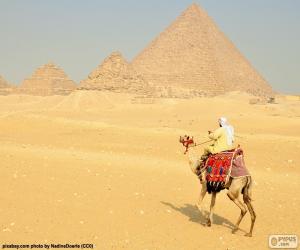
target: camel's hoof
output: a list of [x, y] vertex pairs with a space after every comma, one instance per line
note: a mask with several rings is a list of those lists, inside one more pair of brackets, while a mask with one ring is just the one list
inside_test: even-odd
[[207, 227], [211, 227], [211, 221], [209, 220], [207, 220], [206, 225]]
[[246, 233], [245, 236], [248, 237], [252, 237], [252, 233]]
[[236, 233], [238, 230], [238, 228], [234, 228], [233, 230], [232, 228], [232, 234]]

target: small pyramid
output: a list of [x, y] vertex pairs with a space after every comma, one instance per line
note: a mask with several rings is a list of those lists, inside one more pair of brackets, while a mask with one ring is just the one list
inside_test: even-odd
[[105, 59], [104, 62], [88, 75], [88, 78], [84, 80], [80, 83], [79, 89], [94, 90], [107, 90], [111, 91], [120, 92], [147, 94], [149, 90], [149, 86], [142, 76], [138, 74], [128, 62], [124, 58], [120, 52], [113, 52], [110, 56]]
[[19, 92], [28, 94], [39, 95], [55, 95], [53, 94], [63, 95], [68, 94], [76, 88], [75, 83], [71, 80], [70, 80], [63, 70], [55, 65], [55, 64], [51, 62], [40, 67], [35, 71], [31, 77], [23, 81], [19, 88]]
[[5, 95], [13, 93], [13, 92], [15, 88], [12, 84], [8, 83], [0, 74], [0, 95]]
[[223, 93], [229, 91], [241, 91], [250, 93], [256, 95], [272, 95], [273, 91], [271, 87], [259, 74], [243, 56], [229, 39], [221, 32], [207, 13], [196, 4], [191, 4], [177, 19], [134, 59], [132, 63], [133, 67], [141, 73], [150, 84], [161, 87], [179, 89], [187, 89], [195, 95], [203, 93], [208, 93], [213, 95]]
[[0, 88], [6, 88], [10, 87], [10, 85], [0, 74]]

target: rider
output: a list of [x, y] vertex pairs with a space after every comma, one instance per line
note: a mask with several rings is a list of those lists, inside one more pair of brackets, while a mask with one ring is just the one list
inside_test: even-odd
[[212, 141], [213, 139], [213, 144], [210, 145], [204, 148], [204, 154], [200, 157], [203, 162], [207, 159], [209, 154], [215, 154], [220, 152], [229, 150], [233, 149], [234, 135], [234, 130], [232, 126], [228, 123], [226, 118], [225, 117], [221, 117], [218, 121], [219, 125], [219, 128], [214, 131], [215, 132], [208, 131], [209, 135], [208, 136]]

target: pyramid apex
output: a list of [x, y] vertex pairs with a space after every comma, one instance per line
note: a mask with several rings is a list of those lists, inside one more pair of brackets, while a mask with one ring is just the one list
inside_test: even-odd
[[124, 58], [121, 52], [119, 51], [114, 51], [107, 57], [109, 58], [113, 57], [117, 57]]
[[120, 51], [113, 51], [110, 55], [106, 57], [103, 63], [111, 61], [118, 60], [125, 62], [123, 63], [128, 63], [127, 61]]
[[118, 55], [122, 56], [122, 53], [119, 51], [114, 51], [110, 54], [113, 55]]
[[211, 21], [206, 11], [202, 8], [196, 3], [192, 3], [191, 5], [187, 7], [175, 21], [176, 22], [190, 22], [191, 24], [195, 23], [195, 20], [201, 20], [201, 22], [211, 22]]
[[202, 10], [200, 6], [196, 3], [192, 3], [191, 5], [187, 7], [187, 9], [183, 12], [187, 13], [192, 12], [198, 12]]
[[190, 5], [189, 5], [187, 9], [198, 9], [201, 7], [196, 3], [194, 2]]
[[45, 67], [53, 67], [51, 68], [56, 67], [58, 67], [53, 63], [55, 62], [50, 61], [43, 66]]

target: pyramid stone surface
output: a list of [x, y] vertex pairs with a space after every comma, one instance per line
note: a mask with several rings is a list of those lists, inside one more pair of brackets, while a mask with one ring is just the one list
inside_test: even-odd
[[140, 74], [137, 73], [129, 63], [125, 60], [120, 52], [113, 52], [110, 56], [106, 58], [102, 64], [89, 74], [88, 78], [82, 81], [78, 89], [95, 90], [107, 90], [117, 92], [137, 93], [142, 94], [148, 95], [151, 91], [150, 87]]
[[9, 94], [13, 92], [15, 88], [9, 83], [0, 75], [0, 95], [5, 95]]
[[76, 87], [75, 83], [71, 80], [68, 77], [63, 70], [52, 63], [48, 63], [37, 69], [30, 78], [24, 80], [19, 88], [19, 92], [22, 93], [37, 95], [52, 95], [56, 94], [60, 95], [64, 95], [68, 94], [73, 91]]
[[149, 83], [157, 86], [170, 92], [176, 92], [176, 89], [188, 90], [191, 95], [200, 95], [204, 93], [215, 94], [230, 91], [243, 91], [257, 95], [272, 95], [273, 91], [269, 84], [263, 79], [243, 56], [218, 28], [210, 17], [198, 5], [193, 4], [186, 10], [163, 32], [133, 60], [132, 64], [136, 70], [142, 73], [145, 78]]
[[10, 86], [8, 82], [0, 75], [0, 88], [8, 88]]

